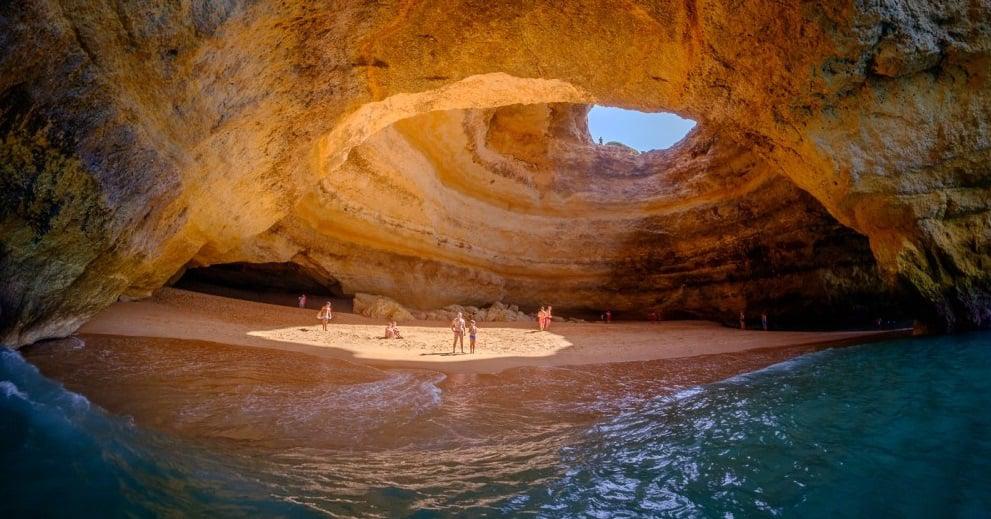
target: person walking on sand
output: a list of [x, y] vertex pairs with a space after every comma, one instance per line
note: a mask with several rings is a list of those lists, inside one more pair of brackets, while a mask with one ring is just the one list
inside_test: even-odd
[[746, 329], [745, 317], [745, 313], [742, 311], [740, 311], [739, 316], [739, 323], [741, 331]]
[[476, 322], [472, 315], [469, 320], [467, 326], [467, 330], [469, 335], [470, 343], [470, 354], [474, 354], [475, 351], [477, 328]]
[[545, 331], [549, 330], [549, 327], [553, 318], [552, 310], [552, 306], [548, 305], [547, 308], [545, 315], [545, 320], [544, 329]]
[[298, 307], [301, 308], [306, 308], [307, 297], [306, 294], [301, 294], [298, 298]]
[[766, 312], [762, 312], [761, 317], [762, 327], [764, 331], [768, 331], [768, 317]]
[[545, 320], [546, 314], [546, 308], [542, 305], [537, 313], [537, 318], [538, 328], [540, 331], [544, 331]]
[[327, 325], [329, 321], [333, 318], [332, 309], [332, 303], [328, 300], [321, 308], [317, 316], [318, 320], [322, 321], [323, 331], [327, 331]]
[[466, 323], [461, 312], [458, 312], [456, 316], [452, 321], [451, 328], [454, 335], [454, 339], [452, 347], [452, 354], [455, 354], [457, 346], [460, 340], [461, 353], [464, 353], [464, 346], [463, 342], [466, 325]]

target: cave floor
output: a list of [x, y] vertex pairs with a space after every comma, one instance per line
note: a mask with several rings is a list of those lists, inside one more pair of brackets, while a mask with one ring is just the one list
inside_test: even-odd
[[354, 314], [337, 312], [327, 331], [322, 331], [314, 310], [245, 301], [169, 288], [146, 301], [117, 303], [95, 317], [78, 332], [83, 335], [106, 335], [197, 340], [236, 345], [295, 351], [357, 362], [378, 367], [425, 368], [450, 373], [492, 373], [511, 368], [527, 366], [561, 366], [654, 360], [797, 346], [854, 344], [910, 334], [910, 330], [816, 332], [782, 331], [742, 331], [703, 321], [690, 321], [595, 323], [554, 323], [548, 332], [538, 332], [532, 322], [480, 322], [476, 354], [451, 354], [452, 335], [446, 322], [416, 321], [401, 323], [402, 340], [383, 339], [385, 322]]

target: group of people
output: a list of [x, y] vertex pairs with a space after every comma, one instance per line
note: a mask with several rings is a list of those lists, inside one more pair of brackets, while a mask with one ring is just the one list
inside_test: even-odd
[[[766, 312], [761, 312], [761, 326], [764, 331], [769, 331], [768, 321], [768, 317]], [[741, 311], [739, 314], [739, 325], [741, 330], [746, 330], [746, 317], [745, 312]]]
[[[459, 344], [461, 353], [465, 353], [464, 342], [465, 333], [469, 338], [469, 353], [474, 354], [476, 345], [477, 324], [472, 314], [466, 320], [462, 312], [458, 312], [450, 325], [454, 336], [452, 347], [452, 354], [456, 354]], [[536, 316], [539, 330], [544, 331], [548, 330], [553, 319], [553, 310], [551, 305], [541, 306]], [[323, 330], [327, 332], [327, 325], [333, 318], [333, 310], [331, 301], [327, 301], [318, 312], [317, 318], [322, 324]], [[391, 320], [385, 330], [385, 339], [403, 339], [396, 320]], [[742, 310], [739, 315], [739, 325], [741, 330], [746, 330], [746, 315]], [[761, 325], [764, 331], [768, 331], [768, 316], [764, 311], [761, 315]], [[600, 318], [605, 322], [612, 322], [612, 310], [606, 310]], [[307, 296], [303, 294], [298, 297], [299, 308], [306, 308]], [[657, 320], [657, 312], [652, 312], [649, 320]]]
[[464, 336], [467, 331], [470, 340], [469, 353], [474, 354], [475, 352], [477, 329], [477, 325], [473, 315], [466, 320], [461, 312], [458, 312], [456, 316], [452, 321], [451, 328], [454, 335], [454, 340], [452, 346], [452, 354], [457, 353], [457, 348], [460, 342], [461, 354], [465, 353], [464, 348]]
[[[454, 334], [454, 345], [451, 353], [456, 353], [458, 344], [460, 343], [461, 353], [465, 353], [464, 348], [464, 336], [466, 332], [469, 337], [469, 352], [473, 354], [476, 346], [477, 324], [472, 315], [466, 320], [460, 311], [452, 322], [452, 330]], [[327, 331], [327, 325], [333, 318], [333, 310], [331, 301], [327, 301], [318, 312], [317, 319], [322, 322], [322, 330]], [[396, 320], [390, 320], [385, 330], [384, 339], [403, 339]], [[304, 293], [298, 297], [298, 308], [306, 308], [307, 297]], [[548, 322], [550, 308], [548, 306]]]
[[391, 320], [387, 326], [385, 330], [385, 334], [384, 338], [389, 339], [402, 339], [402, 337], [396, 320]]
[[[324, 305], [318, 310], [317, 319], [321, 321], [323, 330], [327, 332], [327, 325], [333, 318], [333, 313], [332, 302], [326, 301]], [[307, 307], [307, 294], [301, 294], [297, 300], [299, 308], [304, 309]]]

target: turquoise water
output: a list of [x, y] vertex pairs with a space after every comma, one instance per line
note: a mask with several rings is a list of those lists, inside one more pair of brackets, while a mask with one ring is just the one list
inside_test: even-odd
[[[155, 516], [168, 511], [217, 516], [421, 516], [644, 517], [991, 517], [991, 333], [896, 341], [813, 353], [701, 387], [657, 384], [671, 364], [637, 363], [636, 369], [527, 371], [438, 382], [428, 373], [416, 384], [403, 386], [402, 394], [423, 390], [437, 397], [402, 415], [401, 423], [383, 424], [381, 415], [359, 432], [366, 448], [326, 443], [274, 445], [270, 442], [221, 441], [137, 426], [131, 418], [111, 414], [41, 374], [14, 351], [0, 350], [0, 516]], [[284, 406], [269, 415], [251, 395], [253, 417], [279, 427]], [[316, 418], [349, 422], [364, 411], [351, 409]], [[355, 391], [392, 387], [362, 380]], [[508, 391], [520, 396], [507, 403], [490, 395]], [[421, 375], [402, 373], [381, 379], [406, 381]], [[345, 434], [318, 428], [302, 436]], [[192, 400], [180, 406], [180, 414], [196, 408]], [[307, 428], [308, 421], [295, 421], [289, 429]]]

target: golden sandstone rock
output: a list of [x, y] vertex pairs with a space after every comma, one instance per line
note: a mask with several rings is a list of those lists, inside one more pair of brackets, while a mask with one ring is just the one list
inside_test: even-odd
[[[991, 91], [991, 7], [981, 2], [839, 2], [691, 1], [567, 2], [308, 2], [60, 2], [33, 0], [0, 4], [0, 310], [2, 342], [15, 346], [67, 333], [119, 297], [142, 297], [186, 267], [228, 262], [293, 262], [340, 282], [345, 291], [384, 294], [416, 309], [497, 301], [579, 308], [658, 309], [669, 316], [728, 317], [745, 308], [799, 321], [903, 312], [941, 330], [991, 326]], [[698, 121], [698, 129], [670, 150], [639, 154], [590, 142], [583, 118], [590, 103], [678, 113]]]

